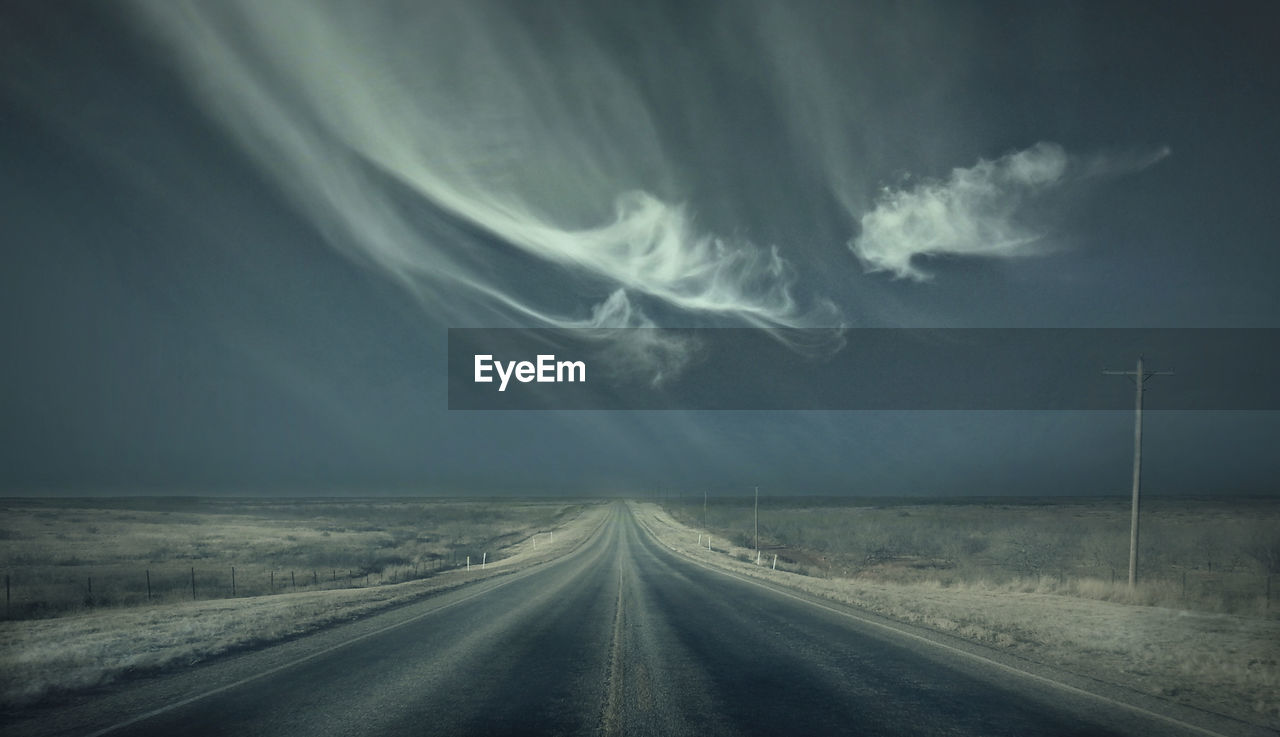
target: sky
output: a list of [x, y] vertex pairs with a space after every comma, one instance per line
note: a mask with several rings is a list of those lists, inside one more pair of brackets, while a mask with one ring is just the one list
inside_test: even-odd
[[[1266, 6], [1259, 4], [1146, 3], [374, 2], [149, 1], [4, 4], [0, 24], [0, 493], [276, 493], [645, 494], [655, 490], [878, 495], [1127, 494], [1133, 422], [1131, 412], [613, 411], [541, 412], [448, 410], [445, 373], [448, 327], [751, 327], [769, 331], [843, 327], [1280, 327], [1276, 125], [1280, 80]], [[1276, 494], [1276, 412], [1150, 412], [1145, 426], [1144, 487], [1153, 494]], [[1157, 379], [1153, 391], [1177, 391], [1176, 381]]]

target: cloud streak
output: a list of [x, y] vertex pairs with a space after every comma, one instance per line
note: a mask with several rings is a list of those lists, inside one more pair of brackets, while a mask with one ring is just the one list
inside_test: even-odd
[[[222, 3], [144, 2], [135, 6], [149, 27], [168, 42], [199, 98], [340, 250], [387, 273], [416, 294], [451, 325], [484, 322], [569, 328], [650, 326], [646, 308], [659, 305], [689, 317], [768, 327], [792, 327], [840, 322], [829, 302], [804, 308], [794, 295], [794, 273], [778, 249], [701, 231], [680, 201], [660, 191], [675, 176], [641, 96], [619, 69], [572, 21], [536, 34], [506, 9], [480, 2], [432, 3], [397, 12], [348, 3], [231, 1]], [[520, 261], [526, 273], [572, 278], [584, 300], [545, 294], [492, 268], [495, 257]]]
[[928, 180], [914, 186], [899, 188], [885, 187], [875, 201], [874, 207], [859, 218], [860, 233], [848, 243], [851, 249], [869, 271], [886, 271], [897, 277], [921, 281], [931, 277], [913, 261], [918, 257], [959, 256], [1014, 258], [1042, 253], [1045, 233], [1026, 212], [1033, 201], [1080, 180], [1133, 172], [1151, 166], [1169, 155], [1168, 147], [1151, 153], [1110, 157], [1099, 155], [1082, 160], [1071, 156], [1057, 143], [1041, 142], [993, 160], [980, 160], [971, 167], [954, 169], [946, 180]]
[[[885, 35], [872, 10], [857, 10], [858, 43], [848, 43], [816, 14], [764, 2], [751, 20], [729, 11], [713, 16], [715, 33], [684, 38], [666, 12], [631, 8], [616, 25], [589, 4], [540, 6], [484, 0], [396, 5], [299, 0], [139, 1], [133, 6], [142, 25], [166, 45], [196, 98], [337, 249], [395, 280], [418, 298], [437, 321], [446, 325], [578, 328], [745, 325], [774, 329], [846, 326], [845, 312], [859, 300], [846, 292], [840, 305], [813, 291], [808, 276], [835, 263], [855, 279], [858, 266], [911, 281], [931, 277], [919, 260], [938, 257], [1020, 257], [1048, 248], [1040, 206], [1074, 183], [1148, 167], [1168, 153], [1078, 157], [1049, 142], [954, 170], [946, 177], [873, 190], [877, 173], [901, 167], [901, 153], [946, 136], [933, 130], [903, 136], [914, 120], [945, 120], [944, 94], [902, 104], [902, 91], [947, 86], [950, 78], [902, 51], [924, 40], [953, 44], [945, 17], [912, 21], [915, 35]], [[753, 242], [750, 222], [779, 222], [782, 242], [816, 210], [799, 206], [828, 195], [844, 215], [818, 246]], [[687, 346], [652, 347], [654, 375], [677, 374]], [[929, 151], [926, 161], [952, 161], [972, 148], [967, 140]], [[647, 23], [668, 25], [636, 48], [616, 43]], [[721, 219], [713, 228], [695, 207], [710, 201]], [[855, 223], [851, 261], [839, 246]], [[869, 58], [904, 58], [887, 72]], [[717, 87], [724, 79], [753, 81], [737, 90]], [[773, 121], [765, 139], [752, 127], [758, 119]]]
[[926, 181], [910, 188], [884, 188], [876, 200], [874, 208], [860, 218], [861, 233], [849, 242], [853, 251], [869, 271], [885, 271], [902, 278], [925, 280], [930, 276], [913, 262], [916, 257], [940, 255], [1014, 257], [1034, 253], [1043, 234], [1018, 219], [1019, 212], [1026, 200], [1062, 184], [1068, 165], [1067, 153], [1057, 144], [1039, 143], [1029, 148], [991, 161], [982, 159], [972, 167], [954, 169], [946, 180]]

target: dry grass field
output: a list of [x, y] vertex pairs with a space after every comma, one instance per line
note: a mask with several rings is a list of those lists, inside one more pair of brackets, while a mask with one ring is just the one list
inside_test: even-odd
[[[1280, 501], [1261, 499], [1150, 499], [1144, 503], [1141, 520], [1139, 586], [1131, 592], [1127, 585], [1130, 508], [1127, 499], [1014, 499], [868, 500], [817, 498], [762, 498], [760, 502], [760, 546], [770, 558], [777, 553], [780, 568], [812, 576], [906, 583], [930, 582], [941, 587], [970, 586], [1059, 594], [1202, 611], [1280, 617], [1280, 547]], [[754, 515], [752, 498], [712, 498], [706, 508], [706, 526], [716, 537], [743, 548], [754, 548]], [[702, 498], [666, 503], [664, 508], [691, 528], [704, 528]]]
[[578, 515], [582, 506], [561, 501], [377, 499], [249, 499], [136, 497], [93, 499], [0, 499], [0, 568], [8, 578], [7, 619], [56, 617], [83, 610], [369, 586], [426, 577], [486, 556], [495, 561], [506, 546]]
[[[128, 675], [194, 663], [234, 650], [270, 643], [408, 602], [475, 580], [497, 576], [562, 555], [580, 545], [603, 522], [607, 506], [559, 502], [416, 500], [135, 500], [37, 502], [8, 500], [6, 551], [21, 550], [14, 533], [27, 543], [29, 568], [15, 567], [44, 599], [24, 612], [29, 618], [0, 621], [0, 710], [64, 692], [100, 685]], [[296, 591], [287, 578], [273, 597], [264, 585], [231, 596], [219, 588], [214, 571], [234, 565], [263, 577], [323, 562], [353, 568], [351, 580], [307, 582], [298, 576]], [[172, 565], [173, 556], [197, 567], [197, 600], [193, 600], [180, 572], [172, 574], [174, 590], [154, 591], [150, 604], [132, 583], [129, 572], [152, 565], [153, 582], [171, 580], [154, 574]], [[90, 575], [118, 583], [120, 593], [107, 592], [91, 606], [77, 597], [76, 579]], [[487, 550], [489, 564], [482, 569], [479, 561]], [[472, 555], [473, 565], [467, 570], [465, 556]]]
[[[754, 564], [752, 500], [712, 500], [708, 508], [713, 548], [708, 552], [701, 522], [702, 502], [632, 505], [642, 523], [672, 549], [717, 567], [787, 585], [898, 620], [950, 634], [1027, 659], [1276, 730], [1280, 728], [1280, 613], [1275, 601], [1268, 609], [1265, 596], [1266, 544], [1280, 529], [1276, 502], [1159, 500], [1147, 507], [1146, 580], [1133, 595], [1126, 591], [1128, 510], [1122, 503], [1078, 500], [1015, 504], [1008, 501], [844, 503], [832, 500], [760, 500], [761, 565]], [[1087, 557], [1107, 531], [1122, 538], [1101, 559]], [[1181, 590], [1181, 571], [1189, 572], [1187, 592]], [[1119, 581], [1109, 581], [1113, 564]]]

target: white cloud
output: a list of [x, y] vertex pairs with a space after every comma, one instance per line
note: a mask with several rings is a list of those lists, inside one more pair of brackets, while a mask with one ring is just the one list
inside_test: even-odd
[[970, 168], [955, 168], [946, 180], [924, 182], [914, 187], [901, 189], [885, 188], [875, 202], [874, 208], [860, 218], [861, 231], [849, 245], [869, 271], [890, 271], [894, 276], [922, 280], [929, 276], [911, 262], [914, 256], [957, 255], [1013, 257], [1032, 253], [1042, 234], [1018, 219], [1019, 210], [1028, 197], [1061, 184], [1068, 169], [1068, 156], [1060, 145], [1043, 142], [992, 161], [982, 160]]
[[[496, 314], [510, 324], [571, 328], [649, 325], [640, 302], [663, 303], [679, 312], [768, 327], [840, 323], [838, 312], [824, 302], [811, 314], [793, 298], [794, 275], [776, 250], [697, 229], [681, 203], [665, 199], [650, 186], [674, 175], [639, 92], [587, 35], [566, 22], [552, 41], [532, 33], [501, 8], [477, 1], [416, 5], [413, 18], [402, 17], [406, 8], [307, 0], [191, 2], [139, 2], [140, 17], [169, 44], [198, 97], [327, 235], [333, 246], [377, 267], [416, 293], [452, 325]], [[566, 276], [609, 298], [595, 309], [562, 298], [550, 300], [533, 285], [495, 272], [491, 258], [474, 240], [433, 232], [414, 211], [443, 212], [477, 232], [519, 250], [552, 275]]]

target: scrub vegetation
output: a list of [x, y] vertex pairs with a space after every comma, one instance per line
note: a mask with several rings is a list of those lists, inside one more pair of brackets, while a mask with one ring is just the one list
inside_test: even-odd
[[487, 557], [492, 562], [504, 554], [503, 548], [578, 515], [582, 506], [562, 501], [377, 499], [248, 499], [139, 497], [92, 499], [11, 499], [0, 501], [0, 567], [8, 577], [7, 619], [46, 618], [95, 609], [369, 586], [428, 577]]
[[[1007, 501], [919, 502], [760, 501], [761, 564], [755, 564], [752, 500], [711, 499], [711, 551], [701, 525], [702, 501], [667, 504], [674, 514], [654, 504], [632, 505], [640, 522], [671, 549], [717, 567], [780, 584], [1111, 684], [1280, 730], [1280, 621], [1275, 604], [1267, 610], [1261, 583], [1265, 543], [1278, 528], [1275, 502], [1155, 500], [1144, 514], [1148, 580], [1134, 595], [1126, 595], [1128, 508], [1113, 501], [1052, 501], [1018, 504]], [[1213, 573], [1222, 575], [1223, 589], [1181, 593], [1180, 570], [1210, 572], [1203, 533], [1214, 533]], [[1098, 529], [1119, 535], [1116, 584], [1110, 583], [1111, 557], [1095, 563], [1086, 557]], [[1030, 569], [1026, 550], [1050, 550]], [[782, 546], [798, 533], [807, 547]], [[883, 547], [893, 540], [898, 544], [891, 556]]]
[[[1129, 547], [1130, 507], [1127, 499], [844, 499], [838, 498], [761, 498], [759, 520], [760, 546], [771, 562], [777, 553], [780, 568], [818, 577], [906, 583], [930, 582], [941, 587], [972, 585], [1204, 611], [1280, 617], [1280, 592], [1271, 588], [1280, 573], [1280, 503], [1267, 499], [1149, 499], [1142, 508], [1138, 586], [1131, 592], [1127, 584]], [[752, 498], [711, 498], [706, 506], [706, 524], [712, 535], [741, 548], [754, 549], [754, 515]], [[668, 502], [663, 506], [681, 522], [703, 530], [703, 504], [700, 498]]]
[[[22, 530], [27, 544], [60, 562], [75, 557], [74, 574], [83, 576], [118, 566], [122, 583], [137, 566], [168, 564], [179, 555], [211, 570], [233, 564], [264, 576], [292, 565], [301, 573], [304, 563], [346, 565], [370, 575], [368, 587], [362, 577], [349, 586], [326, 582], [281, 586], [273, 596], [264, 591], [222, 597], [208, 574], [206, 597], [193, 600], [175, 573], [175, 589], [148, 602], [135, 594], [114, 596], [111, 606], [73, 601], [60, 608], [41, 606], [39, 618], [0, 620], [0, 710], [143, 673], [195, 663], [232, 651], [269, 644], [436, 594], [472, 581], [506, 574], [567, 553], [585, 541], [604, 519], [607, 506], [550, 501], [296, 500], [112, 500], [8, 501], [3, 530]], [[31, 553], [31, 572], [61, 567]], [[442, 562], [440, 569], [423, 570], [432, 560]], [[419, 565], [417, 578], [409, 576], [416, 561]], [[64, 587], [49, 585], [45, 596]], [[474, 549], [469, 571], [464, 559]], [[479, 565], [487, 549], [488, 566]]]

